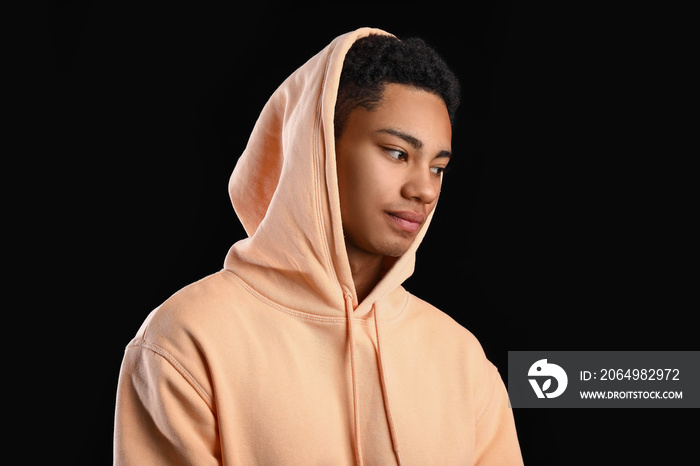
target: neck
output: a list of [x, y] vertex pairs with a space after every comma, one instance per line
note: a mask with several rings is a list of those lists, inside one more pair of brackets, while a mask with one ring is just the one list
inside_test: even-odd
[[362, 302], [369, 294], [383, 276], [385, 272], [384, 265], [385, 256], [368, 253], [360, 250], [351, 245], [346, 244], [351, 271], [357, 295], [358, 302]]

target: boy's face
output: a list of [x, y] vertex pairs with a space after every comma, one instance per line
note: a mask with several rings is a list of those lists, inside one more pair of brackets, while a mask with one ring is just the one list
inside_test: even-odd
[[349, 115], [341, 136], [336, 142], [337, 169], [342, 220], [348, 254], [359, 252], [374, 255], [398, 257], [407, 251], [421, 226], [435, 206], [440, 192], [443, 170], [449, 161], [451, 153], [451, 125], [445, 104], [437, 95], [402, 84], [386, 84], [379, 107], [371, 111], [358, 107]]

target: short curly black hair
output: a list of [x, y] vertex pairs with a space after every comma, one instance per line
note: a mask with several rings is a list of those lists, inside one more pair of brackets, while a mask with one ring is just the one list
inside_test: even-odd
[[356, 40], [346, 54], [340, 78], [339, 89], [335, 109], [334, 123], [335, 139], [339, 138], [349, 115], [357, 106], [370, 110], [375, 109], [381, 101], [385, 84], [392, 83], [410, 85], [433, 93], [442, 98], [447, 108], [451, 123], [460, 101], [460, 88], [458, 79], [438, 54], [421, 39], [417, 38], [402, 40], [392, 36], [373, 34]]

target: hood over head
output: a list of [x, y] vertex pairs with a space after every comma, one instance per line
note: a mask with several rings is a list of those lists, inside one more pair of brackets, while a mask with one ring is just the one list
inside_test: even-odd
[[356, 317], [368, 314], [374, 302], [380, 301], [411, 275], [414, 269], [416, 251], [432, 218], [431, 213], [408, 251], [396, 261], [380, 282], [362, 303], [358, 303], [344, 240], [337, 182], [334, 125], [334, 113], [341, 71], [346, 53], [355, 41], [370, 34], [391, 35], [379, 29], [362, 28], [338, 37], [288, 77], [274, 93], [264, 107], [254, 127], [246, 148], [237, 163], [229, 182], [229, 193], [235, 210], [249, 237], [233, 245], [226, 257], [224, 267], [233, 272], [264, 298], [288, 308], [321, 316], [340, 317], [344, 315], [345, 297], [351, 294]]

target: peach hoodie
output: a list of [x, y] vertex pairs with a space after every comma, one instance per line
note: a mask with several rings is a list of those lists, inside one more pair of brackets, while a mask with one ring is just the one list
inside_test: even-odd
[[370, 33], [387, 34], [380, 30], [364, 28], [339, 37], [290, 76], [267, 102], [230, 179], [229, 190], [233, 205], [249, 237], [233, 245], [225, 260], [224, 269], [180, 290], [149, 315], [125, 352], [118, 386], [113, 460], [120, 465], [240, 465], [346, 465], [351, 464], [402, 465], [522, 465], [512, 412], [501, 377], [472, 334], [436, 308], [408, 293], [400, 284], [413, 273], [415, 252], [427, 229], [428, 220], [409, 251], [398, 259], [367, 298], [358, 304], [344, 244], [337, 187], [333, 129], [334, 106], [344, 55], [355, 40]]

